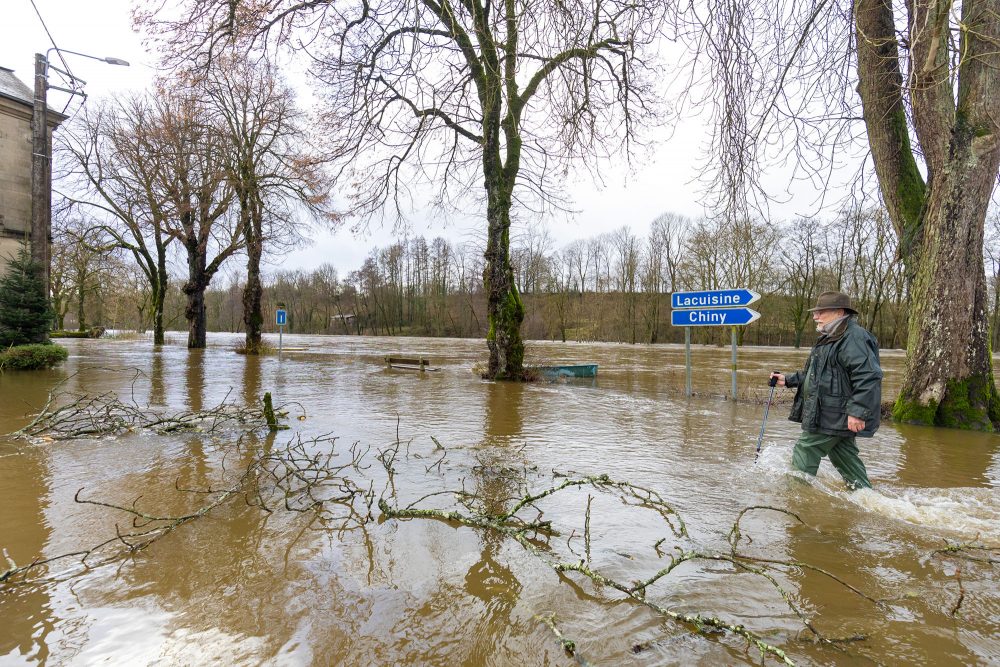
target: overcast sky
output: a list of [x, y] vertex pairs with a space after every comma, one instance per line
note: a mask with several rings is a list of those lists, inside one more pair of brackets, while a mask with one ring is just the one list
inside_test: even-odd
[[[55, 43], [59, 48], [101, 57], [112, 56], [130, 61], [131, 67], [114, 66], [73, 55], [64, 56], [73, 74], [87, 82], [86, 90], [90, 99], [145, 87], [155, 74], [155, 58], [145, 50], [141, 38], [132, 31], [130, 16], [131, 0], [33, 0], [3, 0], [3, 20], [0, 26], [0, 65], [12, 69], [27, 85], [32, 85], [34, 53], [45, 53]], [[559, 248], [575, 238], [587, 238], [628, 224], [639, 235], [645, 235], [652, 220], [666, 210], [695, 217], [703, 213], [695, 177], [700, 142], [705, 141], [702, 124], [692, 118], [668, 140], [664, 139], [648, 158], [630, 168], [620, 162], [600, 165], [605, 187], [598, 189], [586, 175], [566, 184], [579, 213], [543, 220]], [[359, 266], [372, 247], [385, 245], [394, 237], [389, 229], [374, 229], [366, 236], [355, 236], [345, 229], [334, 234], [316, 233], [313, 246], [296, 252], [282, 264], [310, 269], [327, 260], [344, 273]], [[458, 242], [471, 236], [485, 224], [479, 219], [452, 220], [446, 226], [417, 212], [414, 216], [413, 232], [430, 238], [441, 235]], [[804, 193], [800, 200], [778, 211], [784, 216], [806, 211], [813, 205], [816, 193]], [[52, 90], [49, 102], [61, 109], [67, 96]], [[78, 98], [68, 106], [70, 115], [79, 108], [81, 102]], [[36, 6], [51, 35], [50, 41], [35, 10]]]

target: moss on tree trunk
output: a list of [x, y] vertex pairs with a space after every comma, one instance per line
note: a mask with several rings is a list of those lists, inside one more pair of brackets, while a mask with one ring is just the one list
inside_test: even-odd
[[893, 419], [905, 423], [931, 425], [969, 430], [994, 431], [1000, 420], [1000, 400], [991, 374], [987, 378], [981, 375], [962, 380], [948, 381], [941, 402], [931, 399], [925, 403], [908, 392], [898, 397], [893, 410]]
[[510, 224], [511, 188], [504, 175], [498, 155], [494, 160], [485, 161], [486, 182], [489, 199], [487, 215], [488, 221], [488, 241], [485, 255], [484, 286], [487, 297], [489, 325], [487, 341], [490, 354], [487, 376], [492, 379], [505, 380], [524, 380], [524, 346], [520, 330], [525, 314], [524, 305], [516, 286], [510, 261]]

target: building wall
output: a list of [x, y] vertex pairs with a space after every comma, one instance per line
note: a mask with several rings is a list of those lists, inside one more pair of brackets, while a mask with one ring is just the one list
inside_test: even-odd
[[8, 256], [17, 253], [21, 242], [28, 239], [31, 221], [31, 155], [32, 141], [30, 123], [30, 108], [7, 99], [0, 97], [0, 274], [5, 273]]

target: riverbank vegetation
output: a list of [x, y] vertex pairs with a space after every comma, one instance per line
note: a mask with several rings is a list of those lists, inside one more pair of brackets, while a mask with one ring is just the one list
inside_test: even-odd
[[[512, 273], [527, 310], [523, 328], [526, 339], [639, 343], [683, 342], [684, 330], [670, 326], [670, 292], [742, 285], [759, 291], [763, 298], [751, 307], [762, 313], [759, 321], [740, 330], [742, 344], [795, 346], [810, 344], [814, 337], [808, 310], [823, 289], [843, 289], [854, 296], [862, 324], [874, 332], [884, 349], [906, 346], [908, 298], [896, 241], [883, 210], [855, 208], [829, 220], [758, 221], [739, 227], [666, 213], [652, 221], [644, 237], [624, 227], [615, 232], [558, 245], [543, 226], [512, 236]], [[459, 243], [416, 236], [373, 249], [360, 267], [336, 267], [327, 263], [313, 270], [279, 269], [262, 275], [263, 312], [272, 312], [279, 302], [287, 304], [288, 332], [310, 334], [483, 337], [487, 327], [482, 279], [482, 245], [474, 241]], [[107, 277], [82, 293], [85, 322], [100, 321], [115, 329], [145, 330], [151, 327], [150, 292], [125, 261], [108, 254], [92, 272]], [[244, 332], [243, 300], [245, 278], [234, 270], [206, 290], [205, 303], [209, 330]], [[1000, 350], [1000, 214], [989, 218], [985, 260], [989, 275], [993, 348]], [[170, 329], [183, 326], [184, 296], [176, 286], [165, 294], [165, 321]], [[694, 342], [728, 344], [729, 329], [701, 327], [692, 329]]]

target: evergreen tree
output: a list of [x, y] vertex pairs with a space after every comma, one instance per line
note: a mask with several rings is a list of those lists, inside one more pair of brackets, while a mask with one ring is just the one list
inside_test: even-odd
[[46, 342], [53, 315], [45, 290], [40, 266], [31, 259], [27, 246], [23, 245], [16, 258], [10, 261], [6, 275], [0, 278], [0, 346], [5, 348], [11, 346]]

